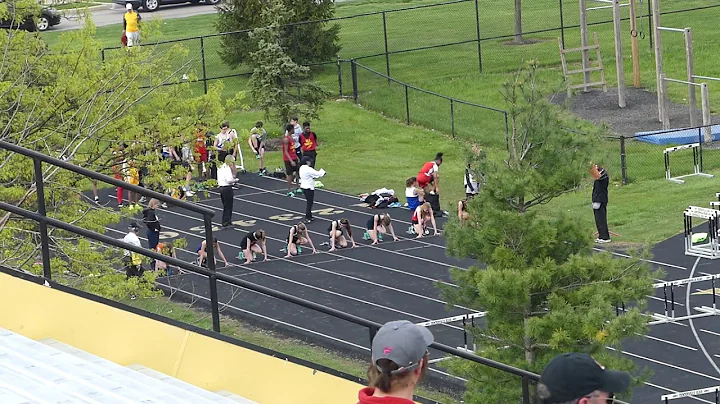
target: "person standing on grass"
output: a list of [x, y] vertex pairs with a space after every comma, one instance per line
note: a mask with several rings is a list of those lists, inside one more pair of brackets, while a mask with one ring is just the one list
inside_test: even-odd
[[264, 160], [265, 144], [267, 137], [267, 133], [263, 126], [263, 122], [257, 121], [255, 125], [250, 131], [250, 135], [248, 139], [248, 143], [255, 156], [259, 161], [259, 175], [263, 175], [268, 172], [264, 166]]
[[141, 16], [134, 10], [131, 3], [126, 3], [126, 12], [123, 17], [123, 34], [127, 39], [127, 47], [139, 46], [140, 37], [139, 26], [141, 20]]
[[299, 167], [299, 161], [298, 156], [295, 150], [295, 144], [291, 134], [293, 129], [291, 125], [287, 125], [285, 135], [282, 141], [282, 153], [286, 171], [287, 189], [288, 191], [287, 196], [293, 197], [294, 193], [292, 189], [292, 185], [296, 180]]
[[300, 187], [306, 198], [306, 207], [305, 220], [308, 224], [314, 220], [312, 213], [312, 209], [314, 201], [315, 185], [315, 179], [323, 177], [325, 174], [325, 169], [315, 170], [311, 165], [313, 161], [311, 157], [307, 156], [303, 156], [302, 160], [302, 164], [299, 169]]
[[388, 322], [379, 329], [372, 342], [371, 355], [372, 362], [367, 372], [369, 386], [361, 390], [358, 394], [358, 404], [414, 404], [413, 396], [418, 385], [423, 379], [428, 370], [429, 358], [428, 348], [434, 341], [434, 335], [425, 327], [417, 325], [405, 320]]
[[152, 198], [149, 202], [146, 209], [142, 210], [143, 220], [147, 228], [146, 234], [150, 250], [155, 250], [159, 242], [159, 238], [161, 230], [159, 220], [156, 214], [156, 209], [160, 208], [161, 204], [158, 199]]
[[430, 193], [439, 194], [439, 167], [443, 161], [443, 153], [437, 153], [434, 160], [424, 164], [417, 176], [418, 185], [425, 190], [426, 193]]
[[591, 174], [594, 180], [592, 195], [592, 206], [596, 225], [598, 232], [598, 238], [594, 241], [597, 243], [607, 243], [611, 242], [607, 220], [608, 189], [609, 181], [609, 176], [604, 168], [593, 163], [591, 170]]
[[224, 163], [217, 171], [217, 179], [220, 190], [220, 194], [223, 207], [222, 221], [221, 223], [223, 228], [228, 228], [231, 224], [234, 200], [233, 185], [237, 183], [239, 179], [235, 178], [233, 167], [235, 162], [233, 155], [226, 155]]
[[205, 129], [203, 124], [198, 124], [195, 131], [194, 159], [197, 163], [198, 174], [202, 177], [207, 179], [209, 176], [207, 164], [208, 160], [208, 152], [206, 142], [207, 138]]
[[309, 120], [303, 123], [303, 131], [300, 135], [299, 139], [301, 144], [302, 154], [303, 157], [310, 157], [312, 160], [310, 166], [314, 168], [317, 160], [316, 155], [317, 157], [316, 147], [317, 149], [317, 137], [315, 133], [311, 131], [310, 124]]
[[299, 123], [298, 117], [293, 117], [290, 122], [293, 128], [292, 127], [291, 135], [294, 141], [294, 145], [298, 160], [300, 160], [302, 156], [301, 149], [300, 136], [302, 132], [302, 129]]
[[220, 127], [220, 133], [216, 134], [214, 147], [217, 152], [218, 160], [221, 165], [225, 160], [225, 156], [232, 155], [237, 160], [238, 151], [237, 132], [233, 129], [230, 128], [229, 121], [224, 121]]

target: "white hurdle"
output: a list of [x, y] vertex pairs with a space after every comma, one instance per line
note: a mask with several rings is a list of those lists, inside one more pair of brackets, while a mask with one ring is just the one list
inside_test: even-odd
[[[681, 184], [685, 182], [682, 178], [693, 176], [699, 176], [712, 178], [714, 175], [701, 172], [701, 146], [699, 142], [690, 144], [672, 147], [664, 149], [663, 153], [664, 155], [666, 178], [667, 180]], [[692, 149], [693, 153], [693, 158], [694, 172], [690, 174], [672, 177], [670, 171], [670, 154], [674, 152], [687, 149]]]
[[[649, 322], [650, 325], [663, 324], [698, 318], [706, 317], [720, 314], [720, 310], [716, 309], [716, 291], [715, 280], [720, 278], [719, 274], [696, 277], [676, 280], [657, 283], [653, 285], [654, 289], [663, 288], [664, 302], [664, 315], [656, 313], [651, 313], [650, 317], [656, 319]], [[703, 281], [712, 281], [712, 307], [701, 306], [694, 309], [700, 313], [677, 317], [675, 315], [675, 305], [674, 286], [686, 285]], [[668, 299], [668, 288], [670, 296]]]
[[[487, 312], [476, 312], [467, 314], [449, 317], [435, 320], [431, 320], [419, 323], [416, 323], [416, 325], [427, 327], [455, 322], [462, 321], [463, 327], [464, 347], [457, 347], [457, 349], [464, 350], [473, 353], [477, 350], [476, 346], [473, 342], [472, 350], [468, 348], [468, 337], [467, 326], [469, 320], [470, 325], [474, 327], [474, 319], [486, 316]], [[441, 357], [443, 358], [434, 359], [429, 361], [430, 364], [436, 363], [451, 358], [449, 357]]]
[[[684, 241], [685, 255], [711, 259], [715, 259], [720, 258], [720, 247], [718, 244], [718, 231], [720, 228], [720, 210], [704, 208], [694, 206], [690, 206], [684, 212]], [[694, 244], [692, 239], [693, 233], [693, 227], [692, 218], [698, 218], [707, 220], [708, 224], [707, 238], [707, 242]]]
[[709, 394], [714, 393], [715, 397], [714, 398], [715, 404], [720, 404], [720, 386], [716, 386], [714, 387], [706, 388], [670, 394], [664, 395], [661, 396], [661, 400], [666, 404], [668, 404], [668, 401], [671, 400]]

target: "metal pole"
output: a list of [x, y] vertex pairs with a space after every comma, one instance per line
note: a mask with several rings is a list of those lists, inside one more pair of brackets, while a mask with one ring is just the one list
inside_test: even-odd
[[104, 63], [105, 59], [105, 48], [102, 48], [101, 51], [101, 59]]
[[523, 404], [531, 404], [530, 397], [529, 384], [529, 380], [525, 377], [522, 377], [522, 400]]
[[341, 98], [345, 95], [343, 93], [342, 72], [341, 61], [339, 55], [336, 55], [337, 61], [338, 81], [339, 90], [339, 94]]
[[351, 60], [351, 74], [352, 78], [353, 94], [354, 103], [357, 104], [358, 102], [358, 88], [357, 71], [357, 67], [355, 59]]
[[410, 120], [410, 113], [409, 100], [408, 87], [409, 86], [405, 85], [405, 95], [406, 111], [407, 121], [407, 125], [410, 125], [411, 121]]
[[649, 43], [650, 49], [653, 49], [654, 40], [654, 36], [652, 35], [653, 31], [652, 14], [653, 16], [651, 1], [649, 0], [647, 1], [648, 21]]
[[637, 23], [637, 19], [636, 0], [630, 0], [630, 17], [631, 39], [631, 47], [633, 67], [633, 84], [635, 88], [641, 88], [639, 58], [639, 49]]
[[[686, 58], [687, 82], [694, 83], [694, 58], [692, 38], [692, 32], [690, 28], [685, 28], [684, 31]], [[698, 126], [697, 119], [696, 86], [692, 84], [688, 84], [689, 98], [688, 97], [690, 118], [690, 126], [693, 127]]]
[[482, 73], [482, 63], [481, 42], [480, 26], [479, 11], [479, 6], [478, 4], [479, 0], [475, 0], [475, 5], [476, 27], [476, 35], [478, 51], [479, 72]]
[[627, 178], [626, 155], [626, 149], [625, 136], [621, 134], [620, 139], [620, 151], [621, 167], [622, 185], [627, 185]]
[[[586, 0], [579, 0], [580, 14], [580, 31], [582, 52], [582, 69], [585, 70], [584, 75], [584, 79], [583, 83], [586, 84], [590, 83], [590, 72], [585, 69], [589, 68], [589, 57], [587, 48], [588, 44], [587, 29]], [[588, 87], [584, 87], [582, 91], [586, 92], [590, 89]]]
[[[46, 208], [44, 188], [44, 181], [42, 171], [42, 162], [38, 159], [33, 159], [35, 175], [36, 190], [37, 196], [38, 212], [41, 216], [46, 217]], [[49, 239], [47, 227], [47, 223], [43, 221], [39, 221], [42, 255], [43, 271], [43, 275], [46, 279], [51, 280], [51, 273], [49, 247]]]
[[208, 90], [207, 86], [206, 67], [205, 55], [204, 48], [204, 40], [202, 36], [200, 38], [201, 56], [202, 70], [203, 78], [204, 94], [207, 94]]
[[655, 59], [656, 67], [656, 81], [657, 79], [656, 87], [658, 102], [659, 121], [663, 123], [663, 129], [668, 129], [669, 125], [669, 121], [666, 119], [665, 112], [663, 107], [664, 101], [662, 77], [663, 73], [663, 61], [660, 30], [656, 29], [660, 25], [659, 0], [649, 0], [652, 4], [652, 11], [651, 13], [655, 29], [652, 29], [654, 40]]
[[372, 343], [378, 331], [379, 330], [373, 327], [368, 327], [369, 332], [370, 346], [372, 346]]
[[701, 96], [704, 131], [705, 136], [704, 137], [705, 143], [711, 144], [712, 140], [711, 113], [710, 108], [709, 91], [707, 83], [701, 83]]
[[217, 279], [214, 275], [216, 271], [214, 252], [214, 239], [212, 231], [212, 223], [211, 216], [207, 215], [204, 215], [205, 238], [206, 244], [206, 255], [207, 267], [213, 274], [209, 276], [210, 297], [211, 305], [211, 313], [214, 332], [220, 332], [220, 325], [219, 310], [217, 288]]
[[386, 12], [382, 12], [383, 29], [384, 37], [385, 54], [386, 64], [386, 73], [388, 77], [388, 84], [392, 83], [391, 82], [390, 79], [391, 73], [390, 71], [389, 52], [387, 30], [386, 16]]
[[622, 53], [621, 21], [620, 8], [620, 0], [614, 0], [613, 5], [613, 15], [614, 25], [616, 68], [617, 80], [618, 102], [619, 107], [623, 109], [626, 105], [625, 94], [624, 67]]
[[563, 4], [563, 0], [558, 0], [559, 2], [560, 23], [561, 37], [561, 42], [563, 49], [565, 48], [565, 44], [564, 25], [564, 15]]
[[454, 100], [452, 99], [450, 99], [450, 107], [451, 127], [451, 133], [454, 140], [455, 138], [455, 129], [454, 110]]

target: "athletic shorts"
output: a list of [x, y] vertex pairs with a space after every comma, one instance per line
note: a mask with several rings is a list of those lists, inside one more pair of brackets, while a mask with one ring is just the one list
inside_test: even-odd
[[300, 163], [299, 161], [295, 161], [296, 165], [294, 167], [290, 162], [286, 161], [285, 162], [286, 175], [292, 175], [297, 172], [299, 171], [299, 167]]
[[366, 226], [367, 230], [374, 230], [373, 225], [374, 227], [374, 217], [371, 217], [367, 222]]
[[418, 185], [421, 188], [425, 188], [425, 187], [433, 182], [433, 177], [428, 177], [424, 175], [421, 175], [417, 177]]
[[412, 225], [416, 225], [420, 223], [419, 222], [417, 219], [413, 219], [412, 221]]
[[256, 149], [254, 146], [251, 146], [251, 150], [252, 150], [254, 154], [259, 155], [261, 150], [264, 151], [265, 149], [265, 144], [266, 143], [262, 142], [258, 145], [260, 146]]

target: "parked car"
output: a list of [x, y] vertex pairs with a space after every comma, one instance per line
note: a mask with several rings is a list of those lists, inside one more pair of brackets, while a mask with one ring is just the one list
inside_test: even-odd
[[45, 31], [51, 27], [60, 24], [63, 15], [56, 9], [48, 7], [43, 7], [38, 17], [34, 19], [30, 18], [21, 23], [17, 21], [7, 20], [0, 20], [0, 28], [7, 29], [14, 28], [18, 28], [33, 32], [38, 31]]
[[[132, 4], [134, 9], [137, 10], [141, 8], [146, 11], [153, 12], [157, 10], [160, 6], [160, 5], [189, 3], [194, 4], [199, 4], [202, 0], [113, 0], [115, 4], [122, 5], [123, 7], [128, 3]], [[206, 4], [213, 5], [220, 3], [220, 0], [204, 0], [203, 2]]]

